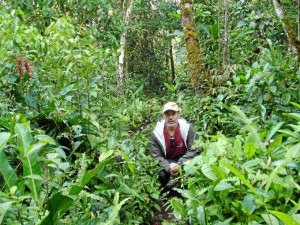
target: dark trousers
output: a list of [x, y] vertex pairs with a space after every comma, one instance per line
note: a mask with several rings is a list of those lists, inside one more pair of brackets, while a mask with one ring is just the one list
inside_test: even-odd
[[163, 170], [162, 170], [158, 172], [159, 177], [159, 181], [161, 185], [161, 188], [165, 187], [169, 181], [170, 180], [170, 176], [171, 176], [167, 171]]

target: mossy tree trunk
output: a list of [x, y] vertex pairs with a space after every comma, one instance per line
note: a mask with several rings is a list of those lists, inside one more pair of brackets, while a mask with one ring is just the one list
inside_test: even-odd
[[182, 28], [183, 26], [184, 39], [187, 51], [187, 55], [189, 66], [190, 67], [193, 86], [196, 90], [201, 90], [199, 85], [203, 86], [204, 84], [205, 83], [200, 83], [205, 80], [205, 76], [203, 74], [203, 60], [200, 51], [200, 46], [199, 41], [197, 37], [197, 28], [194, 19], [193, 4], [193, 0], [181, 0], [180, 5], [181, 12]]
[[125, 30], [122, 34], [120, 42], [120, 47], [119, 64], [117, 72], [118, 75], [117, 90], [118, 95], [121, 95], [123, 91], [123, 82], [125, 63], [125, 50], [127, 34], [127, 27], [129, 23], [130, 17], [131, 12], [132, 8], [133, 1], [132, 0], [128, 0], [128, 6], [125, 15], [124, 20]]
[[297, 57], [299, 62], [300, 60], [300, 42], [297, 38], [296, 34], [290, 22], [288, 17], [286, 16], [284, 11], [278, 0], [273, 0], [274, 8], [275, 6], [276, 13], [278, 17], [281, 21], [286, 35], [287, 35], [289, 43], [291, 46], [293, 51]]
[[298, 40], [300, 40], [300, 0], [298, 0], [298, 22], [297, 20], [298, 28]]

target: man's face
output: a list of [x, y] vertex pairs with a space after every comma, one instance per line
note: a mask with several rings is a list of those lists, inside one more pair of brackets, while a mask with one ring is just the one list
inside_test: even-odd
[[163, 118], [165, 119], [165, 123], [167, 127], [171, 129], [176, 127], [178, 122], [178, 119], [180, 115], [180, 113], [175, 111], [169, 110], [163, 113]]

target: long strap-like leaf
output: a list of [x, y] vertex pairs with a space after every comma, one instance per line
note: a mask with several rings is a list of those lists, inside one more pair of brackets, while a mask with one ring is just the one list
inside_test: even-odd
[[0, 134], [0, 172], [2, 175], [5, 181], [5, 182], [9, 189], [13, 186], [16, 185], [18, 178], [15, 172], [11, 166], [10, 165], [3, 150], [11, 135], [11, 134], [7, 132], [3, 132], [1, 133]]

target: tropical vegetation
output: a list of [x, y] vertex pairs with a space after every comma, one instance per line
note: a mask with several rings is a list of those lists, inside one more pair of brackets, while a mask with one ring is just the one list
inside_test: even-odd
[[[38, 224], [43, 225], [82, 224], [174, 224], [295, 225], [300, 223], [300, 72], [298, 52], [300, 42], [299, 17], [300, 6], [297, 0], [268, 1], [244, 0], [193, 0], [80, 0], [43, 0], [31, 1], [1, 0], [0, 5], [0, 211], [0, 224]], [[168, 198], [160, 192], [157, 173], [160, 169], [149, 153], [151, 133], [156, 121], [161, 118], [161, 106], [168, 101], [175, 101], [179, 104], [182, 116], [192, 123], [199, 137], [194, 146], [202, 148], [201, 154], [183, 165], [180, 176], [181, 186], [175, 189], [181, 195]], [[172, 217], [156, 216], [165, 209]]]

